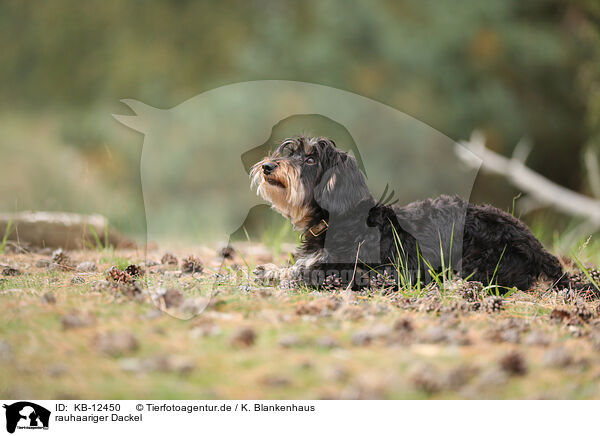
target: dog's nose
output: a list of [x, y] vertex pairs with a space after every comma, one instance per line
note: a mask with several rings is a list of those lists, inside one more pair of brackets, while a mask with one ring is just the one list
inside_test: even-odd
[[275, 163], [269, 162], [270, 163], [265, 163], [262, 165], [263, 173], [266, 175], [268, 175], [272, 173], [276, 167], [277, 166]]

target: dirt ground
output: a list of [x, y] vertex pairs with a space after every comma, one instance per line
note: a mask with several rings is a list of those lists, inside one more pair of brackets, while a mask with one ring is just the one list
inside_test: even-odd
[[11, 399], [124, 399], [161, 398], [184, 399], [458, 399], [573, 399], [600, 398], [600, 315], [598, 302], [585, 300], [569, 294], [546, 291], [543, 285], [528, 293], [517, 291], [503, 298], [488, 295], [476, 286], [456, 281], [415, 294], [375, 289], [367, 292], [319, 291], [304, 288], [282, 289], [257, 285], [247, 273], [266, 261], [284, 264], [290, 257], [286, 251], [274, 256], [262, 245], [241, 244], [233, 253], [205, 247], [176, 251], [167, 257], [164, 247], [149, 252], [104, 250], [55, 253], [48, 251], [0, 254], [0, 397]]

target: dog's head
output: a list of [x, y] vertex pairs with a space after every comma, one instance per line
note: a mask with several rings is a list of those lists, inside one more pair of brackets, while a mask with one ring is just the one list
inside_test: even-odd
[[336, 147], [334, 141], [320, 137], [308, 138], [303, 136], [284, 140], [273, 153], [254, 165], [250, 172], [252, 185], [257, 187], [257, 193], [272, 204], [275, 209], [290, 220], [296, 229], [301, 230], [306, 228], [317, 208], [325, 209], [330, 215], [342, 215], [362, 200], [370, 197], [363, 173], [360, 170], [354, 157]]

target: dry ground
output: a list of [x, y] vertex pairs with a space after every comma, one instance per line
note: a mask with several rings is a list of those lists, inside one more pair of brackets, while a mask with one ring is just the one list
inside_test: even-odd
[[[224, 260], [217, 250], [206, 248], [177, 251], [178, 265], [160, 264], [164, 251], [86, 251], [70, 253], [63, 266], [52, 263], [50, 252], [0, 254], [0, 308], [0, 397], [49, 399], [220, 398], [268, 399], [379, 398], [409, 399], [422, 398], [600, 398], [600, 321], [597, 302], [577, 301], [542, 289], [528, 293], [518, 291], [501, 300], [470, 291], [456, 282], [444, 290], [432, 289], [419, 295], [375, 291], [358, 293], [339, 291], [318, 292], [303, 288], [289, 290], [258, 286], [247, 279], [247, 270], [267, 261], [286, 262], [287, 253], [274, 257], [259, 245], [244, 245], [229, 259]], [[124, 268], [130, 263], [144, 266], [143, 289], [104, 282], [110, 266]], [[182, 259], [189, 254], [197, 255], [205, 270], [191, 274], [180, 273]], [[84, 260], [97, 264], [96, 272], [78, 272], [75, 267]], [[206, 306], [196, 317], [190, 315]]]

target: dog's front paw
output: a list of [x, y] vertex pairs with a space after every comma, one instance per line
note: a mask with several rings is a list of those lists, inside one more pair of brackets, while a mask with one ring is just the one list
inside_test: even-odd
[[262, 285], [275, 285], [279, 278], [279, 269], [276, 265], [272, 264], [264, 264], [256, 267], [253, 272], [255, 276], [255, 281]]
[[266, 265], [261, 265], [255, 268], [253, 272], [255, 276], [255, 282], [264, 286], [277, 286], [287, 290], [297, 285], [298, 279], [297, 275], [298, 273], [296, 267], [280, 268], [272, 264], [264, 264]]

